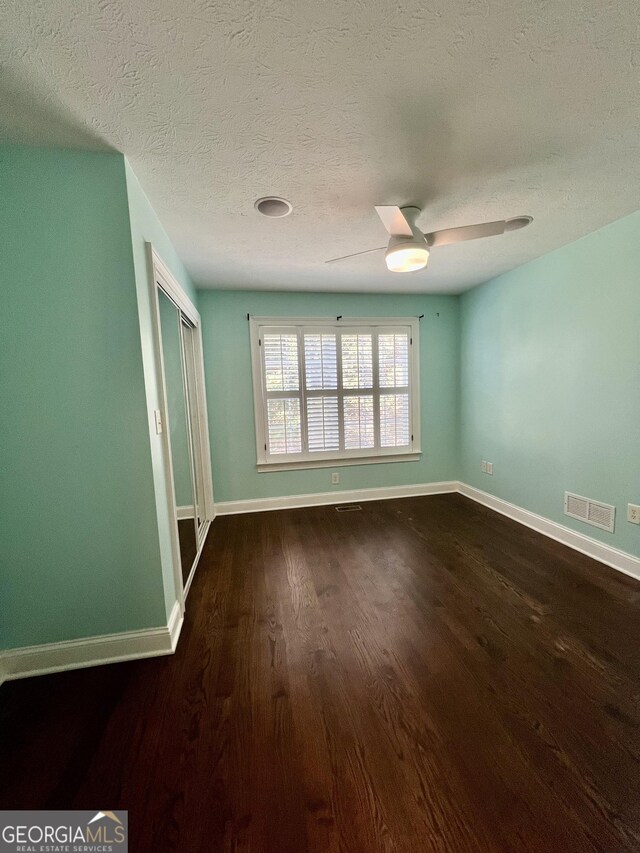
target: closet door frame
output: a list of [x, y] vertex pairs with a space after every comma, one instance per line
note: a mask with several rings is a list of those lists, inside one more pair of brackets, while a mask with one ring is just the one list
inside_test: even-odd
[[[181, 311], [179, 317], [182, 367], [183, 371], [183, 384], [185, 392], [185, 406], [188, 426], [193, 423], [193, 417], [199, 417], [201, 402], [197, 392], [198, 357], [197, 338], [198, 330]], [[194, 436], [189, 428], [188, 435], [189, 455], [192, 472], [192, 478], [194, 502], [194, 517], [196, 542], [198, 550], [206, 535], [205, 525], [207, 518], [206, 514], [204, 472], [198, 462], [201, 458], [203, 450], [199, 430]], [[189, 379], [193, 375], [194, 381], [192, 386]], [[194, 444], [195, 439], [198, 443]]]
[[[158, 380], [158, 401], [161, 426], [162, 454], [165, 477], [167, 503], [170, 519], [169, 527], [173, 568], [177, 600], [183, 615], [185, 607], [184, 603], [196, 570], [209, 527], [215, 515], [214, 505], [204, 371], [204, 365], [200, 315], [185, 292], [151, 244], [147, 241], [146, 245], [150, 280], [154, 353]], [[194, 328], [195, 352], [195, 394], [197, 398], [199, 414], [197, 426], [201, 451], [200, 458], [194, 462], [199, 465], [203, 484], [204, 533], [198, 543], [198, 550], [186, 582], [183, 585], [173, 467], [170, 441], [166, 383], [160, 319], [158, 288], [162, 289]]]

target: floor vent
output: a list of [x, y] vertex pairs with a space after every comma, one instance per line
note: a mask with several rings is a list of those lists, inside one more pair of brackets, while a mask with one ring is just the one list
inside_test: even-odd
[[612, 532], [614, 531], [615, 519], [615, 506], [609, 505], [567, 492], [565, 492], [564, 510], [565, 514], [574, 518], [581, 520], [590, 525]]
[[349, 504], [347, 505], [336, 506], [336, 511], [341, 512], [346, 512], [359, 511], [363, 508], [357, 504]]

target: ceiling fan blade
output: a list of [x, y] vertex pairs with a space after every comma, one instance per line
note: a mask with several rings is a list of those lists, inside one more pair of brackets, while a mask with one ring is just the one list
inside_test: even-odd
[[387, 246], [385, 246], [359, 252], [354, 253], [344, 256], [327, 260], [325, 263], [334, 263], [338, 262], [362, 255], [368, 254], [379, 251], [386, 250]]
[[385, 228], [391, 236], [413, 236], [411, 225], [400, 208], [397, 206], [375, 206], [375, 209], [379, 216]]
[[490, 222], [441, 230], [425, 234], [426, 241], [429, 247], [436, 247], [458, 243], [464, 241], [504, 234], [506, 223], [505, 219], [500, 221]]

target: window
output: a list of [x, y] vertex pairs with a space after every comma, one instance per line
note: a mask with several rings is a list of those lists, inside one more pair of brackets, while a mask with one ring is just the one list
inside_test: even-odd
[[341, 460], [368, 462], [418, 458], [420, 450], [418, 361], [418, 319], [299, 320], [270, 318], [251, 318], [251, 331], [258, 468], [262, 470], [329, 465]]

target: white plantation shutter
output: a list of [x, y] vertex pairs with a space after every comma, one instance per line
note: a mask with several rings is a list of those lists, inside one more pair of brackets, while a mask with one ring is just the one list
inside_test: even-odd
[[303, 332], [304, 348], [304, 363], [307, 435], [307, 449], [310, 453], [331, 451], [336, 452], [340, 450], [340, 434], [338, 408], [338, 399], [337, 336], [335, 332]]
[[303, 450], [299, 361], [297, 329], [285, 330], [277, 331], [265, 330], [261, 340], [261, 348], [263, 353], [264, 381], [266, 396], [266, 448], [269, 455], [282, 457], [291, 454], [300, 454]]
[[410, 437], [409, 432], [409, 415], [408, 394], [382, 394], [380, 398], [380, 438], [382, 447], [391, 447], [408, 446]]
[[372, 324], [361, 321], [319, 324], [301, 321], [288, 321], [288, 325], [256, 324], [252, 339], [258, 366], [254, 367], [259, 461], [291, 464], [302, 461], [311, 464], [316, 460], [363, 459], [400, 455], [419, 450], [419, 442], [414, 442], [417, 426], [417, 350], [413, 350], [413, 337], [417, 335], [417, 322], [380, 320]]
[[342, 356], [342, 384], [345, 389], [373, 388], [373, 333], [362, 333], [360, 334], [341, 334]]
[[[408, 333], [383, 333], [378, 335], [379, 364], [379, 384], [382, 389], [379, 402], [380, 440], [381, 447], [407, 447], [410, 443], [409, 370], [409, 355], [410, 337]], [[392, 390], [397, 393], [387, 393]]]
[[299, 374], [297, 333], [284, 333], [280, 334], [266, 333], [263, 339], [266, 391], [299, 391]]
[[307, 400], [307, 422], [308, 450], [312, 452], [317, 451], [340, 450], [339, 433], [338, 398], [334, 397], [312, 397]]
[[396, 387], [408, 387], [409, 371], [409, 337], [408, 333], [392, 334], [381, 333], [378, 337], [379, 362], [379, 383], [381, 388]]
[[305, 378], [307, 390], [337, 389], [337, 338], [335, 333], [326, 334], [304, 333]]
[[298, 453], [302, 451], [300, 400], [293, 398], [271, 399], [267, 400], [268, 424], [268, 446], [270, 454], [277, 454]]
[[344, 396], [344, 415], [345, 449], [354, 449], [373, 448], [375, 443], [373, 395], [361, 396]]

